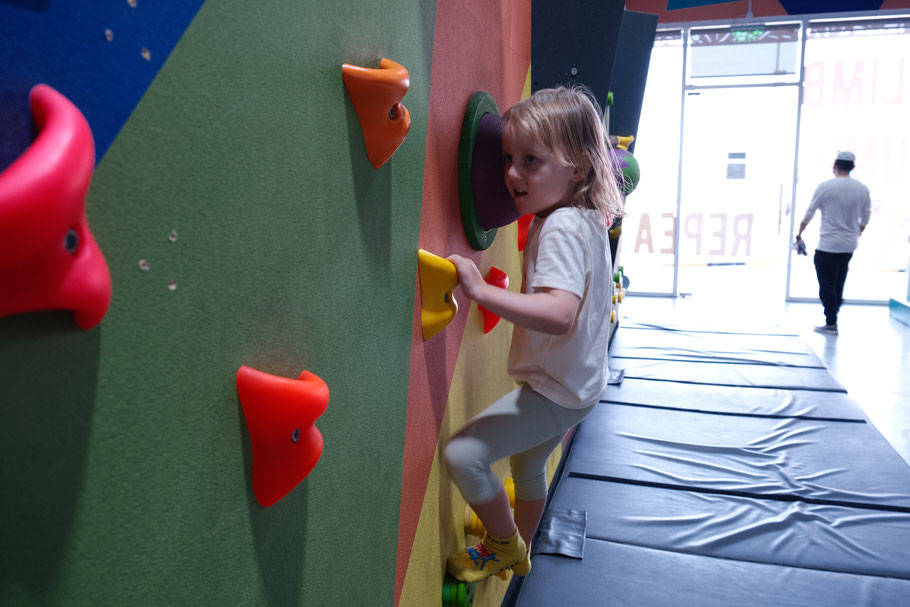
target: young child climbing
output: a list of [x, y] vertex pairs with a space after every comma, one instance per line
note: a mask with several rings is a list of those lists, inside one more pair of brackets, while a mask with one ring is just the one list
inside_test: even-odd
[[[459, 551], [447, 559], [447, 571], [462, 581], [475, 582], [510, 568], [518, 575], [526, 575], [531, 569], [528, 541], [534, 536], [544, 509], [547, 492], [546, 462], [567, 431], [590, 413], [605, 388], [609, 375], [608, 362], [612, 277], [608, 229], [612, 217], [623, 215], [623, 200], [614, 180], [601, 114], [591, 95], [579, 88], [544, 89], [509, 109], [503, 116], [502, 146], [506, 169], [505, 182], [520, 213], [534, 214], [523, 255], [522, 285], [520, 294], [488, 285], [472, 260], [455, 255], [448, 258], [456, 265], [460, 287], [467, 297], [514, 324], [507, 370], [520, 386], [472, 419], [446, 443], [443, 456], [453, 481], [487, 530], [482, 542]], [[491, 469], [492, 463], [509, 455], [515, 489], [514, 519], [505, 487]]]

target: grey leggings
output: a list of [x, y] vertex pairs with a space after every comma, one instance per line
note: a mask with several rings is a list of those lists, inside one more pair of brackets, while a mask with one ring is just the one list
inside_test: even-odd
[[444, 449], [444, 458], [452, 479], [468, 503], [481, 504], [492, 500], [502, 488], [502, 483], [490, 468], [494, 462], [506, 456], [512, 456], [510, 461], [517, 500], [535, 500], [545, 498], [547, 494], [546, 464], [550, 455], [569, 429], [581, 421], [593, 410], [593, 406], [583, 409], [569, 409], [556, 404], [528, 387], [523, 385], [500, 399], [471, 420], [449, 440]]

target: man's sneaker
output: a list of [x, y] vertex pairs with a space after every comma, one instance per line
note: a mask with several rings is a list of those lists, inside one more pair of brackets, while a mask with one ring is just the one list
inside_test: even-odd
[[819, 333], [831, 335], [838, 335], [838, 330], [836, 325], [824, 325], [820, 326], [814, 327], [814, 331]]

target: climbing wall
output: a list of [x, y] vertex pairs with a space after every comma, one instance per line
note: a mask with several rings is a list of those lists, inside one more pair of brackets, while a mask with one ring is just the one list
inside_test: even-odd
[[[4, 491], [0, 512], [5, 527], [0, 558], [0, 604], [130, 604], [389, 605], [394, 601], [401, 481], [434, 29], [436, 2], [331, 3], [210, 1], [163, 8], [152, 2], [0, 2], [0, 110], [5, 168], [34, 136], [26, 98], [32, 85], [47, 81], [81, 108], [95, 134], [97, 165], [86, 203], [88, 221], [108, 264], [114, 288], [109, 310], [99, 327], [81, 331], [69, 311], [39, 312], [0, 318], [0, 478]], [[306, 368], [326, 380], [331, 396], [327, 411], [316, 423], [326, 442], [314, 471], [279, 503], [264, 509], [253, 496], [250, 440], [234, 378], [242, 364], [291, 379]], [[367, 161], [360, 124], [340, 77], [343, 62], [377, 68], [382, 57], [394, 59], [410, 71], [410, 89], [402, 101], [412, 115], [410, 133], [392, 159], [377, 171]]]

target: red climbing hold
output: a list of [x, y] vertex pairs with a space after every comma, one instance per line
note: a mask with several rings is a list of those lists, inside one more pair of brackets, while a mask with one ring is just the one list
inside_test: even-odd
[[29, 97], [33, 117], [39, 133], [32, 145], [15, 161], [0, 174], [0, 317], [27, 312], [57, 309], [72, 310], [78, 327], [88, 330], [101, 322], [109, 306], [111, 295], [111, 279], [107, 264], [89, 229], [84, 208], [86, 196], [94, 168], [94, 145], [91, 130], [84, 116], [66, 97], [47, 85], [38, 84], [31, 91]]
[[[487, 275], [484, 279], [487, 283], [504, 289], [508, 288], [509, 282], [508, 275], [503, 271], [495, 267], [491, 267]], [[478, 306], [483, 316], [484, 334], [488, 333], [497, 325], [501, 317], [493, 313], [486, 309], [482, 306]]]
[[518, 250], [523, 251], [525, 247], [530, 224], [534, 216], [533, 214], [526, 214], [518, 218], [517, 223], [517, 236]]
[[283, 498], [311, 472], [320, 458], [323, 448], [323, 437], [314, 424], [327, 408], [329, 397], [329, 389], [323, 380], [311, 372], [303, 371], [298, 380], [274, 376], [243, 365], [238, 371], [236, 378], [238, 393], [247, 423], [252, 445], [253, 488], [256, 499], [264, 507], [269, 507]]

